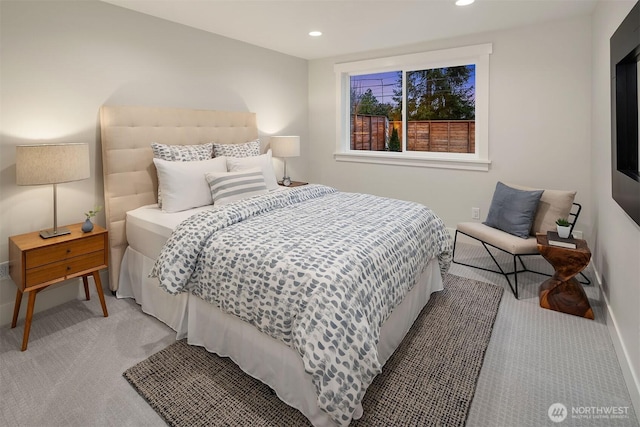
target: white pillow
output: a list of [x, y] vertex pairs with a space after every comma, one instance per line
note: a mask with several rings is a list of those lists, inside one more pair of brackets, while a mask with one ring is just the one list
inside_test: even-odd
[[238, 172], [209, 172], [205, 174], [206, 181], [208, 182], [214, 205], [223, 205], [238, 200], [253, 196], [267, 193], [268, 191], [260, 168], [254, 168]]
[[230, 157], [247, 157], [260, 155], [261, 146], [260, 139], [255, 139], [257, 140], [239, 144], [227, 144], [213, 143], [213, 153], [215, 157], [225, 156]]
[[159, 181], [159, 186], [162, 192], [162, 210], [166, 212], [176, 212], [188, 209], [212, 204], [213, 202], [208, 184], [205, 178], [205, 172], [226, 172], [226, 157], [220, 157], [198, 161], [170, 161], [154, 158], [153, 160], [157, 170]]
[[234, 172], [243, 171], [257, 167], [261, 169], [268, 190], [273, 190], [279, 188], [273, 167], [271, 150], [268, 150], [266, 154], [256, 156], [240, 158], [232, 157], [227, 157], [227, 168], [229, 172]]
[[[154, 158], [157, 158], [169, 161], [187, 161], [206, 160], [213, 157], [213, 143], [209, 143], [197, 145], [168, 145], [153, 142], [151, 146], [153, 152]], [[158, 189], [158, 206], [162, 209], [162, 193], [159, 184]]]

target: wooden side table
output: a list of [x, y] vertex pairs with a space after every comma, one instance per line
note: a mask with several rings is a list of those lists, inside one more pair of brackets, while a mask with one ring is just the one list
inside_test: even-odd
[[588, 265], [591, 257], [591, 253], [585, 240], [576, 239], [576, 248], [574, 249], [552, 246], [548, 244], [547, 236], [540, 233], [537, 237], [537, 244], [539, 252], [553, 267], [555, 271], [554, 275], [540, 285], [539, 294], [540, 307], [587, 318], [594, 319], [593, 312], [585, 292], [575, 276], [585, 269]]
[[[305, 185], [309, 184], [307, 182], [293, 181], [291, 181], [290, 185], [287, 187], [296, 187]], [[283, 185], [282, 181], [278, 181], [278, 184], [282, 186], [284, 186]]]
[[82, 223], [67, 226], [72, 233], [66, 235], [45, 239], [40, 237], [39, 232], [35, 232], [9, 237], [9, 273], [17, 287], [16, 297], [11, 328], [16, 326], [23, 294], [28, 294], [28, 302], [21, 350], [25, 352], [27, 348], [35, 301], [37, 293], [51, 285], [76, 277], [82, 277], [86, 299], [90, 300], [87, 276], [93, 276], [104, 316], [108, 318], [108, 313], [98, 270], [108, 267], [108, 231], [99, 226], [95, 225], [93, 231], [84, 234], [81, 229]]

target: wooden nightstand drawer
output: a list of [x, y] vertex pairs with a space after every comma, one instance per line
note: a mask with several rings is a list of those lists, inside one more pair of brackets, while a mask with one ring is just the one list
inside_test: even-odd
[[99, 267], [105, 267], [105, 252], [102, 250], [88, 254], [82, 255], [76, 257], [61, 261], [40, 266], [35, 268], [27, 269], [26, 273], [25, 284], [28, 287], [47, 282], [64, 280], [78, 273], [84, 272], [95, 269]]
[[77, 256], [94, 252], [104, 249], [104, 236], [98, 235], [62, 243], [47, 247], [32, 250], [25, 253], [25, 268], [30, 269], [48, 264], [54, 261], [69, 259]]

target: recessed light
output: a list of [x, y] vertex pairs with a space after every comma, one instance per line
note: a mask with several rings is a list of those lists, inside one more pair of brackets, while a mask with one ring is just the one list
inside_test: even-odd
[[322, 35], [322, 32], [320, 31], [310, 31], [308, 34], [313, 37], [318, 37]]
[[474, 3], [475, 0], [456, 0], [455, 4], [458, 6], [466, 6], [471, 4]]

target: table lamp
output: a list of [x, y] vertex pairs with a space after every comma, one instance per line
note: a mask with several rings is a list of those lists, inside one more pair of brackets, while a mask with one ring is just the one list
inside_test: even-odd
[[272, 136], [270, 139], [270, 144], [273, 156], [283, 158], [284, 164], [284, 174], [282, 181], [282, 185], [287, 186], [291, 185], [291, 179], [287, 176], [286, 159], [290, 157], [298, 157], [300, 154], [300, 136]]
[[16, 185], [36, 185], [53, 184], [53, 229], [40, 231], [40, 236], [45, 239], [71, 233], [68, 229], [63, 227], [57, 228], [57, 184], [90, 178], [89, 148], [87, 143], [62, 143], [58, 144], [22, 145], [16, 146]]

